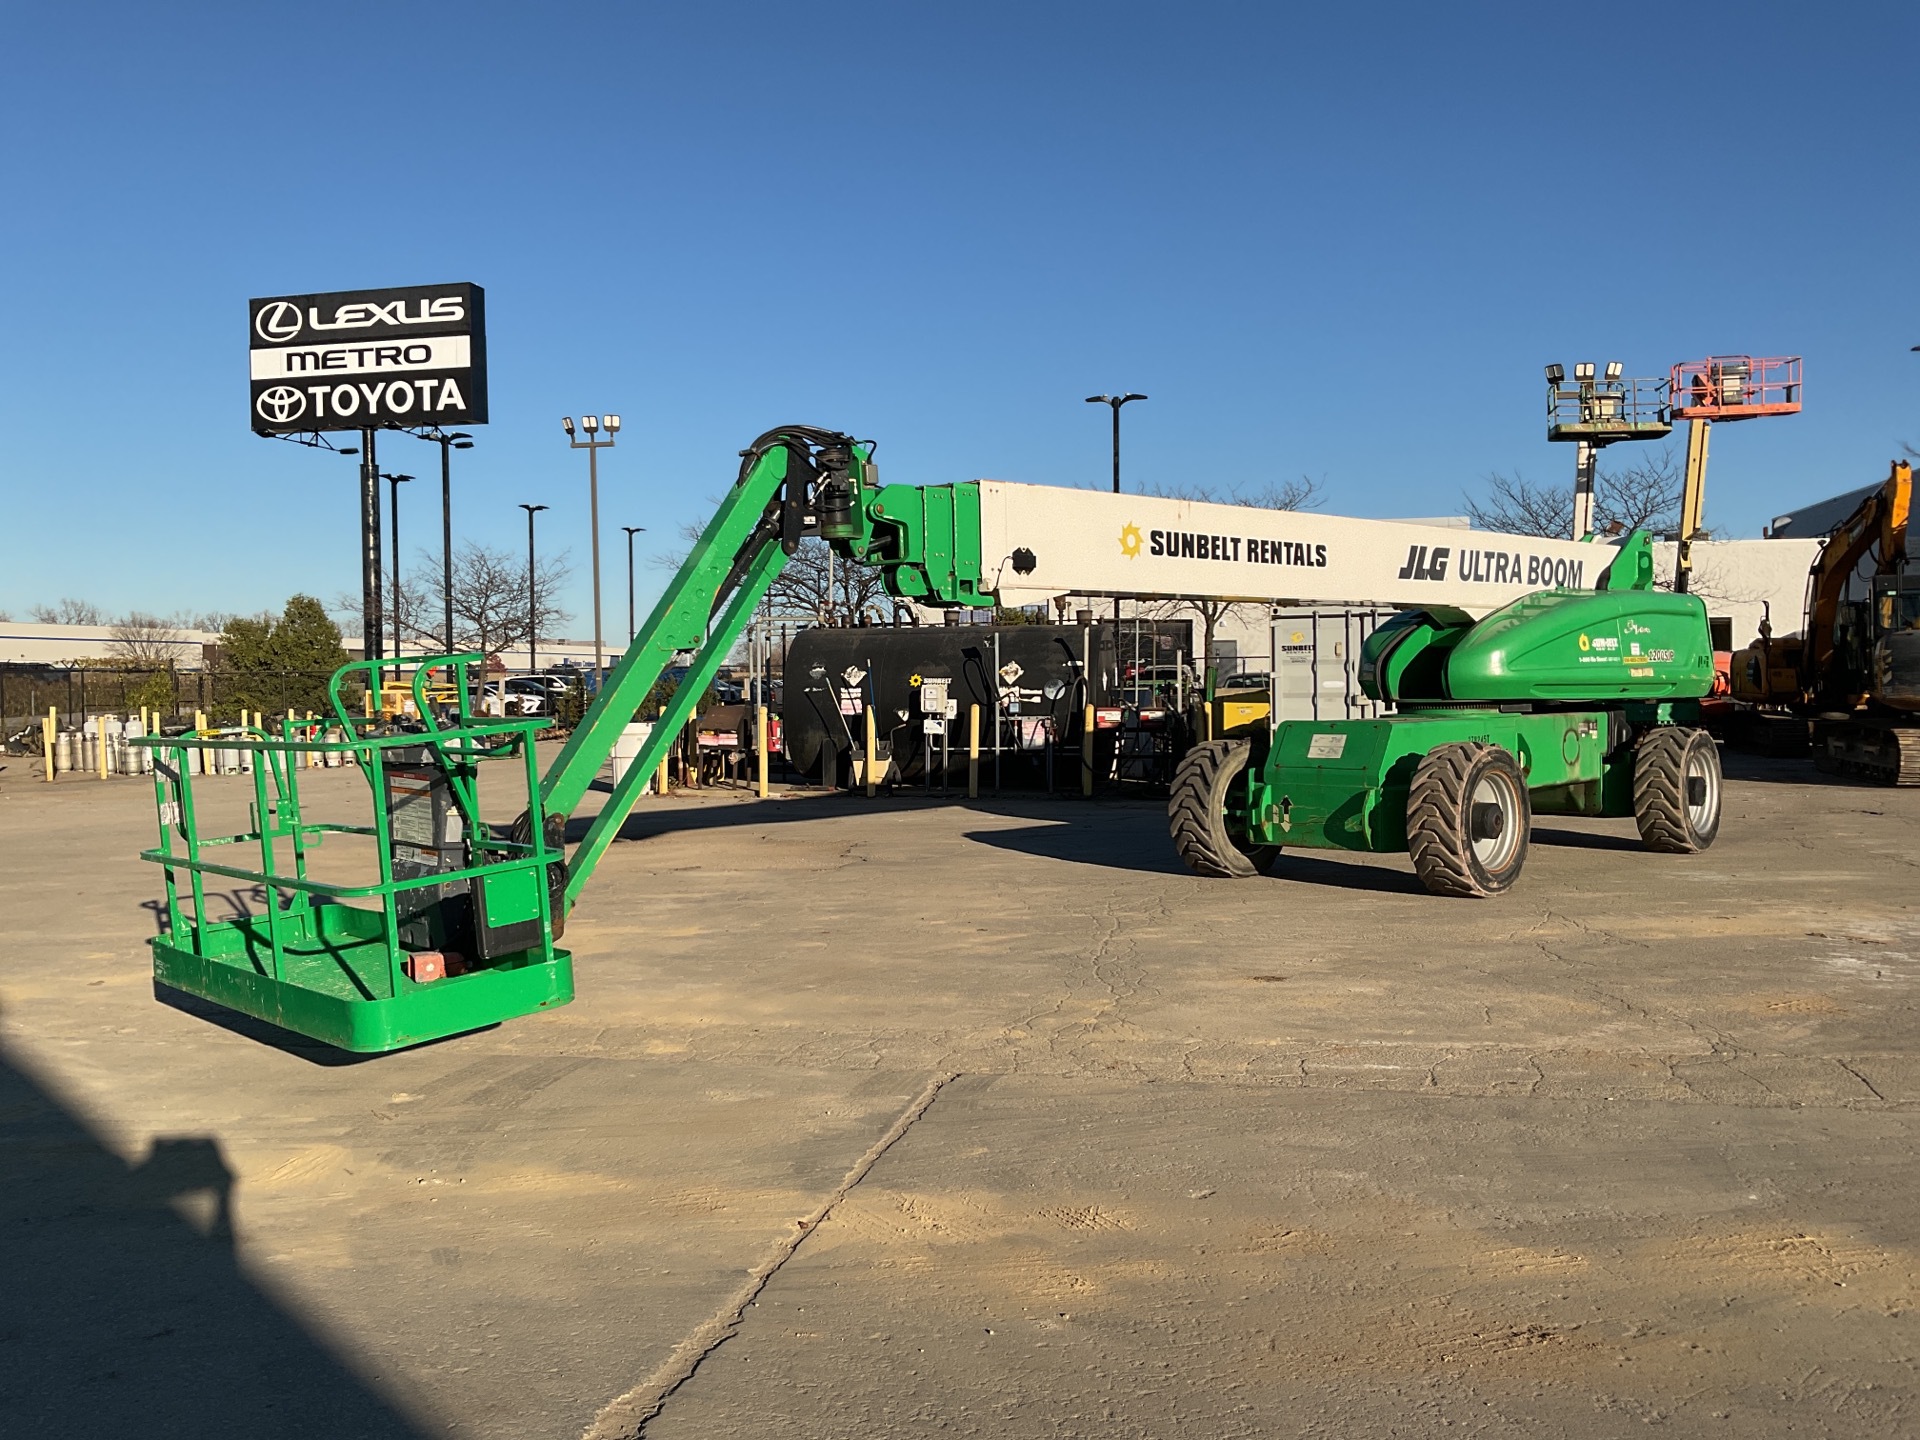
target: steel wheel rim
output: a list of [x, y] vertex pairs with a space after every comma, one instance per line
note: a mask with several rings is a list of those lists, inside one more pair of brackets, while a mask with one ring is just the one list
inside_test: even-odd
[[[1518, 793], [1509, 776], [1490, 770], [1477, 778], [1469, 797], [1469, 843], [1476, 862], [1488, 873], [1499, 873], [1510, 864], [1520, 844], [1519, 805]], [[1472, 818], [1480, 805], [1492, 805], [1498, 808], [1502, 822], [1499, 835], [1481, 837], [1475, 834]]]
[[[1710, 763], [1709, 755], [1696, 748], [1688, 756], [1683, 780], [1688, 821], [1696, 833], [1704, 832], [1713, 822], [1718, 813], [1720, 780], [1717, 765]], [[1702, 782], [1702, 797], [1697, 805], [1691, 799], [1692, 782], [1697, 776]]]

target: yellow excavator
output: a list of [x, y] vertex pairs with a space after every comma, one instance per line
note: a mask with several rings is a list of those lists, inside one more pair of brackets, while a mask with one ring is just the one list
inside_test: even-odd
[[1800, 634], [1774, 639], [1770, 623], [1762, 623], [1760, 640], [1732, 657], [1730, 680], [1734, 698], [1753, 706], [1765, 724], [1797, 728], [1809, 725], [1813, 760], [1823, 772], [1857, 774], [1887, 785], [1920, 785], [1920, 577], [1906, 573], [1907, 537], [1913, 474], [1908, 462], [1895, 461], [1887, 478], [1831, 533], [1810, 572], [1805, 626]]

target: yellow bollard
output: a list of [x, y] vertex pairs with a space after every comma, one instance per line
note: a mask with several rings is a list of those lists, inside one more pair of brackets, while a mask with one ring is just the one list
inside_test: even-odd
[[1090, 798], [1093, 793], [1094, 771], [1094, 752], [1095, 708], [1091, 703], [1085, 707], [1083, 727], [1081, 785], [1083, 797]]
[[656, 780], [656, 789], [658, 794], [664, 797], [670, 793], [669, 763], [670, 755], [663, 754]]
[[96, 721], [96, 741], [97, 779], [106, 780], [110, 773], [110, 750], [107, 731], [107, 716], [103, 713]]
[[50, 705], [43, 729], [45, 773], [45, 780], [50, 783], [56, 780], [55, 754], [57, 729], [57, 709]]
[[[207, 753], [204, 749], [196, 749], [190, 756], [192, 773], [203, 775], [210, 773], [208, 766]], [[204, 711], [196, 710], [194, 714], [194, 728], [197, 739], [208, 727]]]
[[769, 798], [768, 708], [761, 704], [756, 711], [756, 755], [759, 799]]
[[864, 752], [865, 790], [868, 798], [875, 797], [877, 778], [875, 771], [876, 763], [876, 735], [874, 715], [871, 706], [862, 707], [865, 718], [864, 729]]
[[978, 799], [980, 708], [976, 703], [969, 706], [968, 783], [968, 799]]

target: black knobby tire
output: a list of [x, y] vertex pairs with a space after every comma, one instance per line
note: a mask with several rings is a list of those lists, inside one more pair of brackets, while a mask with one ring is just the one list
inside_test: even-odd
[[1428, 891], [1445, 897], [1482, 898], [1509, 890], [1522, 871], [1530, 845], [1531, 811], [1526, 779], [1514, 757], [1506, 749], [1481, 742], [1457, 742], [1437, 747], [1422, 758], [1410, 784], [1407, 813], [1408, 848], [1417, 874]]
[[1711, 736], [1704, 730], [1666, 725], [1644, 733], [1634, 747], [1633, 812], [1644, 845], [1653, 852], [1675, 854], [1697, 853], [1709, 847], [1717, 836], [1721, 815], [1722, 778], [1717, 749]]
[[1279, 846], [1247, 846], [1229, 829], [1226, 800], [1248, 764], [1251, 748], [1246, 740], [1216, 740], [1193, 746], [1182, 760], [1172, 781], [1168, 810], [1170, 834], [1181, 860], [1196, 874], [1212, 878], [1249, 878], [1266, 873], [1280, 853]]

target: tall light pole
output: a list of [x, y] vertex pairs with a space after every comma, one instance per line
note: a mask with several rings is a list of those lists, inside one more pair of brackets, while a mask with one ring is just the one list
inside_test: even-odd
[[580, 426], [587, 436], [583, 441], [576, 436], [572, 417], [563, 417], [563, 428], [568, 437], [570, 448], [586, 448], [589, 452], [590, 487], [590, 521], [592, 532], [592, 570], [595, 652], [595, 681], [597, 690], [604, 677], [604, 653], [601, 612], [601, 581], [597, 494], [597, 453], [599, 449], [612, 447], [615, 443], [614, 436], [620, 428], [620, 416], [609, 414], [604, 417], [606, 438], [596, 438], [602, 424], [602, 416], [582, 415]]
[[403, 637], [401, 613], [401, 564], [397, 494], [399, 484], [408, 482], [416, 478], [409, 475], [384, 474], [380, 477], [390, 482], [391, 538], [393, 574], [393, 617], [392, 658], [399, 659], [403, 648]]
[[[1112, 487], [1114, 495], [1120, 494], [1120, 411], [1125, 404], [1150, 398], [1144, 394], [1131, 392], [1119, 395], [1099, 395], [1086, 397], [1086, 403], [1105, 403], [1111, 407], [1112, 417]], [[1120, 599], [1116, 597], [1114, 603], [1114, 612], [1116, 656], [1118, 651], [1121, 616]]]
[[[362, 445], [339, 447], [337, 454], [360, 456], [362, 596], [362, 660], [379, 660], [385, 658], [383, 609], [381, 595], [380, 506], [378, 491], [380, 477], [375, 446], [376, 428], [367, 426], [361, 430]], [[374, 672], [374, 688], [378, 689], [378, 672]]]
[[629, 611], [629, 647], [636, 636], [635, 614], [634, 569], [633, 536], [637, 533], [644, 533], [647, 527], [629, 526], [621, 526], [627, 537], [627, 567]]
[[529, 596], [528, 605], [529, 633], [528, 638], [529, 674], [537, 674], [537, 662], [535, 649], [537, 632], [537, 592], [536, 585], [534, 516], [549, 507], [543, 504], [537, 505], [520, 502], [518, 506], [528, 513], [528, 576]]
[[416, 432], [417, 437], [439, 444], [441, 451], [441, 479], [443, 518], [443, 590], [445, 635], [444, 644], [448, 652], [455, 650], [453, 598], [453, 564], [451, 554], [450, 453], [452, 449], [473, 449], [472, 437], [465, 432], [448, 432], [436, 427], [429, 431]]

